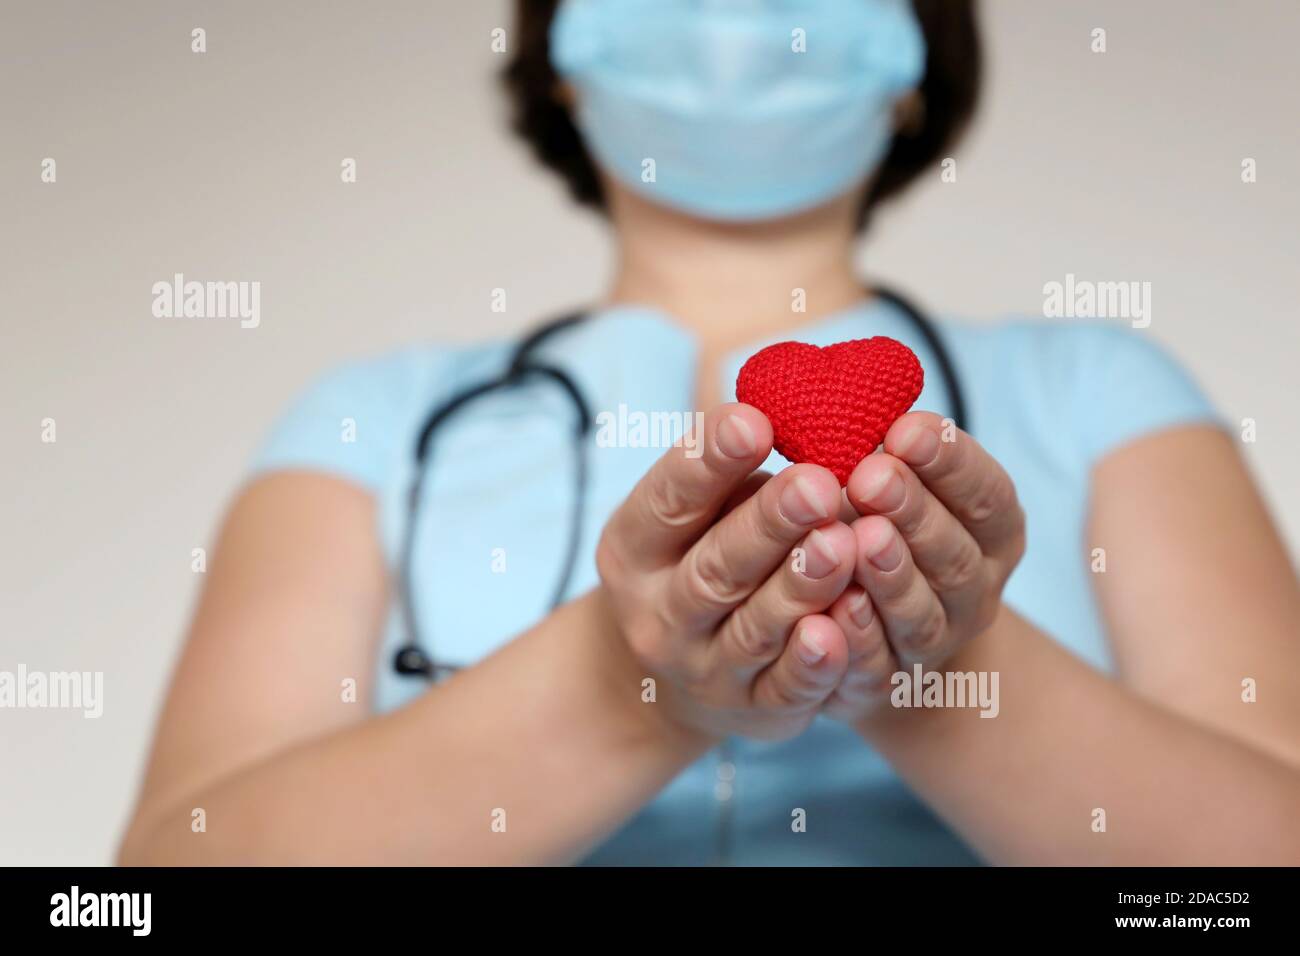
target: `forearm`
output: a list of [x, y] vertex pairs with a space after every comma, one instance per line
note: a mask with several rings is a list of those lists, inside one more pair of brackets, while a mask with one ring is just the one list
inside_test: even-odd
[[[1300, 864], [1300, 775], [1294, 767], [1144, 700], [1082, 662], [1005, 607], [995, 625], [943, 668], [952, 671], [999, 671], [1000, 708], [997, 718], [980, 718], [978, 709], [896, 709], [885, 704], [858, 728], [922, 797], [990, 862], [1001, 864]], [[1097, 809], [1105, 812], [1105, 832], [1094, 830]]]
[[[708, 746], [706, 741], [683, 735], [640, 698], [640, 675], [610, 625], [595, 593], [570, 604], [490, 658], [446, 682], [403, 709], [306, 744], [239, 771], [159, 815], [143, 817], [128, 837], [121, 856], [126, 862], [146, 864], [200, 863], [473, 864], [546, 863], [571, 861], [632, 814]], [[205, 811], [206, 832], [191, 832], [191, 813], [198, 806]]]

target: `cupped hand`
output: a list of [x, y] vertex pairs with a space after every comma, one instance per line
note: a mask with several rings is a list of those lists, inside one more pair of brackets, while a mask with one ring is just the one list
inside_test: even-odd
[[828, 613], [843, 631], [851, 652], [847, 675], [825, 707], [831, 715], [851, 720], [864, 715], [888, 697], [892, 675], [918, 663], [928, 670], [940, 666], [964, 644], [989, 627], [999, 610], [1003, 587], [1025, 550], [1025, 517], [1009, 474], [968, 434], [949, 426], [933, 413], [915, 412], [902, 416], [887, 432], [882, 452], [863, 459], [846, 485], [847, 501], [861, 516], [852, 525], [858, 556], [852, 582]]
[[643, 668], [656, 682], [656, 705], [668, 707], [675, 721], [712, 738], [734, 734], [770, 739], [793, 737], [810, 723], [839, 685], [848, 664], [849, 648], [840, 624], [824, 613], [841, 595], [853, 576], [858, 545], [853, 530], [838, 519], [843, 495], [832, 473], [816, 465], [795, 465], [774, 476], [754, 472], [772, 450], [772, 430], [767, 418], [751, 406], [729, 403], [706, 414], [699, 457], [692, 457], [681, 444], [669, 450], [643, 478], [605, 526], [596, 554], [603, 589], [622, 635]]

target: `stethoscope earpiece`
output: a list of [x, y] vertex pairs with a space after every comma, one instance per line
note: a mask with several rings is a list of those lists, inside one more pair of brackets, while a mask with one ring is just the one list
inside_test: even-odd
[[405, 676], [421, 676], [430, 678], [434, 676], [435, 668], [432, 662], [420, 647], [413, 644], [408, 644], [399, 648], [393, 656], [393, 669], [399, 674]]

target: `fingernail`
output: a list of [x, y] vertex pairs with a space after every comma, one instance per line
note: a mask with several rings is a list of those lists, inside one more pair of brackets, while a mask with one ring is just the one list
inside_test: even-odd
[[822, 644], [819, 638], [806, 627], [800, 631], [795, 650], [797, 656], [805, 665], [814, 666], [827, 656], [827, 650]]
[[833, 549], [827, 536], [814, 529], [808, 536], [805, 542], [804, 576], [812, 580], [819, 580], [830, 574], [839, 565], [839, 557]]
[[891, 525], [881, 535], [883, 540], [877, 541], [868, 552], [868, 560], [878, 569], [883, 572], [891, 572], [900, 566], [903, 557], [901, 542], [897, 534], [893, 530]]
[[829, 517], [829, 512], [818, 498], [815, 489], [807, 478], [801, 475], [790, 482], [781, 495], [779, 502], [782, 513], [792, 523], [803, 525], [825, 520]]
[[918, 466], [930, 465], [937, 457], [940, 449], [940, 437], [932, 430], [922, 425], [916, 425], [899, 440], [899, 455], [911, 464]]
[[719, 425], [716, 432], [716, 444], [722, 453], [732, 459], [744, 459], [752, 456], [757, 448], [756, 436], [748, 423], [738, 415], [730, 414]]
[[858, 628], [865, 629], [871, 624], [874, 615], [872, 605], [868, 594], [864, 591], [850, 599], [848, 610], [850, 617]]
[[902, 506], [905, 495], [905, 487], [901, 479], [892, 467], [880, 468], [863, 492], [863, 502], [873, 510], [879, 513], [890, 513]]

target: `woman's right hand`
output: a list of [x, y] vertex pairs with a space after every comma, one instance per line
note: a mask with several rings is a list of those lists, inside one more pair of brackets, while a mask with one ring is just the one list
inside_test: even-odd
[[752, 406], [729, 403], [706, 414], [697, 457], [690, 457], [682, 443], [667, 452], [636, 486], [605, 527], [596, 555], [604, 592], [619, 629], [638, 662], [656, 682], [655, 705], [667, 707], [673, 721], [713, 738], [732, 734], [782, 740], [803, 731], [837, 687], [847, 667], [848, 651], [842, 629], [824, 612], [848, 585], [855, 565], [856, 537], [840, 520], [841, 487], [830, 472], [816, 465], [795, 465], [774, 476], [754, 472], [772, 450], [772, 428], [764, 415]]

